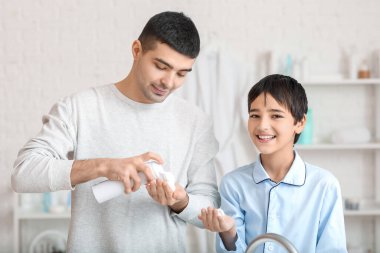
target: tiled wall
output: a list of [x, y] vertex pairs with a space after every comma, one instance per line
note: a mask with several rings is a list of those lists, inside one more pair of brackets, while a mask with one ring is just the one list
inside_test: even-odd
[[[359, 59], [367, 57], [376, 49], [380, 49], [380, 0], [299, 0], [289, 1], [267, 0], [211, 0], [207, 1], [195, 0], [180, 1], [160, 0], [117, 0], [101, 1], [85, 0], [79, 1], [37, 0], [33, 1], [25, 0], [12, 1], [0, 0], [0, 171], [1, 175], [0, 188], [0, 252], [12, 252], [12, 209], [13, 197], [10, 185], [10, 171], [18, 150], [31, 136], [35, 135], [41, 125], [41, 117], [58, 98], [91, 86], [117, 81], [123, 78], [127, 73], [131, 64], [131, 56], [130, 49], [132, 40], [136, 38], [149, 17], [158, 12], [165, 10], [180, 10], [191, 16], [199, 29], [204, 42], [214, 39], [222, 40], [257, 73], [260, 66], [257, 62], [264, 53], [273, 49], [282, 54], [289, 53], [296, 57], [308, 56], [311, 75], [331, 76], [344, 71], [344, 52], [355, 50]], [[333, 107], [340, 104], [338, 99], [331, 102]]]

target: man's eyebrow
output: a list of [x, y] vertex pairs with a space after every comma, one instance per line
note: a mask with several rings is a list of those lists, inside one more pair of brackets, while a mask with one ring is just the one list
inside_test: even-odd
[[[159, 58], [155, 58], [153, 59], [167, 66], [168, 68], [173, 69], [173, 66], [167, 62]], [[192, 70], [192, 68], [188, 69], [182, 69], [178, 71], [184, 71], [191, 72]]]

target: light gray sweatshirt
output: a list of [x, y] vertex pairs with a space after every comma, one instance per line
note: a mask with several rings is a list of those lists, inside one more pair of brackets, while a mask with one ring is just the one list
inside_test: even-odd
[[[72, 189], [72, 206], [68, 243], [68, 251], [84, 253], [123, 252], [185, 252], [185, 230], [186, 222], [201, 226], [197, 218], [201, 208], [209, 206], [219, 206], [220, 201], [217, 186], [213, 159], [218, 149], [210, 121], [203, 112], [183, 100], [171, 95], [163, 103], [151, 104], [140, 104], [126, 97], [112, 84], [89, 89], [61, 100], [51, 110], [49, 114], [43, 117], [43, 126], [41, 132], [27, 143], [20, 151], [12, 173], [12, 186], [16, 192], [43, 192]], [[151, 199], [144, 186], [137, 192], [121, 196], [100, 204], [96, 202], [90, 187], [106, 178], [101, 178], [77, 185], [73, 190], [69, 179], [73, 161], [94, 158], [119, 158], [135, 156], [149, 151], [157, 152], [165, 160], [164, 169], [169, 170], [173, 173], [177, 182], [187, 190], [189, 197], [189, 205], [179, 214], [173, 213], [167, 206], [163, 206]]]

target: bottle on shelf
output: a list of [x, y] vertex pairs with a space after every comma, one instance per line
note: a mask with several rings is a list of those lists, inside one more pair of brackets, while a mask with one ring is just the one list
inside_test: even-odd
[[370, 72], [369, 67], [367, 63], [367, 61], [363, 61], [360, 66], [358, 72], [358, 77], [359, 79], [370, 78]]
[[310, 108], [308, 108], [307, 114], [307, 118], [305, 127], [301, 134], [299, 139], [297, 143], [300, 144], [312, 144], [313, 142], [313, 110]]
[[51, 193], [50, 192], [47, 192], [43, 193], [43, 201], [42, 205], [43, 207], [43, 211], [46, 213], [50, 212], [50, 208], [52, 203]]

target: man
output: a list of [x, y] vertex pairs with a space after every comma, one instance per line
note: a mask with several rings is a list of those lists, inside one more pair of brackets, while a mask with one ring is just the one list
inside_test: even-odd
[[[53, 107], [48, 115], [43, 117], [43, 128], [36, 138], [31, 139], [19, 153], [12, 174], [12, 186], [16, 192], [39, 192], [63, 190], [72, 190], [72, 212], [68, 243], [68, 252], [185, 252], [184, 238], [186, 222], [202, 227], [196, 216], [203, 206], [219, 206], [219, 195], [217, 189], [213, 160], [218, 148], [209, 120], [205, 114], [185, 101], [174, 96], [169, 96], [173, 91], [180, 87], [199, 53], [200, 43], [198, 32], [192, 21], [182, 13], [164, 12], [154, 16], [149, 20], [138, 39], [132, 43], [133, 65], [127, 77], [118, 83], [93, 88], [61, 100]], [[127, 194], [101, 204], [97, 203], [90, 188], [105, 178], [122, 181]], [[173, 173], [177, 182], [175, 192], [171, 190], [167, 183], [160, 180], [154, 180], [151, 172], [144, 162], [150, 160], [155, 160]], [[146, 188], [141, 186], [139, 172], [145, 173], [148, 183]]]

